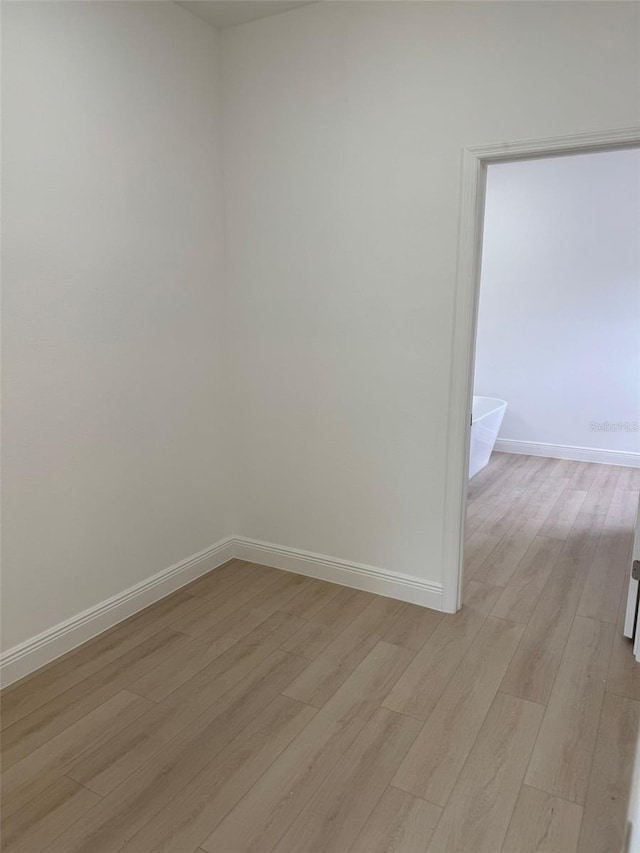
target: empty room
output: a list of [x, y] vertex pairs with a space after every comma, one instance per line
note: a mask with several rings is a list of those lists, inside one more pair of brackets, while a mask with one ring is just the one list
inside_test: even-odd
[[2, 853], [640, 853], [640, 626], [637, 631], [640, 563], [640, 3], [442, 0], [3, 0], [0, 9], [2, 48], [2, 525], [1, 777]]

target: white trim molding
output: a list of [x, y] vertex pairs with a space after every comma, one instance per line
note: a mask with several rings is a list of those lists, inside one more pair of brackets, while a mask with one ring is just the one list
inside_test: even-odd
[[494, 450], [502, 452], [595, 463], [640, 468], [640, 453], [584, 447], [563, 445], [506, 439], [497, 439]]
[[570, 135], [467, 147], [462, 150], [461, 173], [460, 215], [455, 293], [455, 308], [452, 344], [448, 422], [447, 471], [444, 514], [443, 573], [443, 587], [442, 610], [454, 613], [462, 604], [464, 553], [464, 532], [468, 478], [469, 433], [472, 400], [478, 301], [479, 296], [482, 237], [487, 165], [494, 163], [640, 147], [640, 127], [587, 132]]
[[2, 685], [6, 686], [42, 667], [201, 576], [235, 558], [269, 566], [442, 611], [442, 585], [404, 574], [239, 536], [231, 536], [165, 569], [142, 582], [23, 642], [0, 655], [0, 674]]
[[231, 559], [233, 555], [233, 538], [229, 537], [167, 568], [120, 593], [9, 649], [0, 656], [0, 676], [3, 687], [31, 673], [82, 644], [134, 614]]
[[442, 611], [442, 585], [413, 576], [367, 565], [242, 537], [236, 537], [234, 541], [234, 556], [241, 559], [365, 591]]

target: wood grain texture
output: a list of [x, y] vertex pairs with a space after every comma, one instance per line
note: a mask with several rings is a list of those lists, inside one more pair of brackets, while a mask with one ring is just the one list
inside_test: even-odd
[[612, 496], [612, 489], [606, 490], [600, 483], [603, 475], [596, 474], [591, 488], [566, 538], [526, 630], [521, 643], [506, 675], [501, 689], [507, 693], [540, 703], [547, 702], [557, 674], [563, 652], [598, 545]]
[[[513, 456], [506, 461], [499, 475], [493, 475], [494, 463], [490, 467], [490, 471], [487, 476], [492, 478], [490, 483], [480, 494], [475, 491], [475, 484], [473, 479], [469, 485], [469, 495], [466, 524], [466, 533], [468, 544], [472, 549], [476, 542], [481, 543], [481, 539], [476, 539], [476, 533], [480, 532], [481, 536], [492, 532], [502, 535], [508, 529], [508, 524], [518, 519], [510, 514], [516, 504], [521, 507], [525, 505], [531, 493], [530, 484], [541, 477], [541, 464], [531, 457]], [[492, 463], [499, 459], [508, 454], [495, 454]], [[482, 558], [486, 557], [487, 551]]]
[[591, 769], [589, 786], [586, 798], [579, 848], [580, 853], [597, 853], [608, 850], [616, 851], [622, 850], [626, 832], [629, 794], [634, 764], [638, 757], [638, 737], [640, 722], [640, 703], [612, 694], [605, 696], [601, 715], [596, 748]]
[[157, 815], [142, 828], [123, 849], [132, 853], [160, 850], [178, 853], [195, 848], [199, 842], [206, 838], [229, 811], [255, 783], [272, 762], [315, 715], [315, 709], [282, 696], [278, 696], [240, 734], [227, 745], [217, 758], [202, 771]]
[[291, 614], [260, 607], [249, 616], [243, 608], [236, 612], [237, 623], [226, 624], [213, 638], [207, 635], [193, 640], [128, 686], [128, 690], [157, 702], [164, 700], [204, 670], [228, 650], [237, 647], [231, 656], [242, 649], [265, 644], [279, 646], [298, 630], [305, 621]]
[[317, 707], [322, 707], [346, 679], [353, 670], [383, 636], [388, 629], [398, 618], [402, 610], [402, 604], [391, 599], [376, 599], [342, 632], [335, 639], [301, 674], [285, 691], [286, 695]]
[[382, 639], [386, 642], [404, 647], [418, 652], [425, 644], [429, 637], [444, 618], [444, 614], [439, 612], [412, 604], [404, 604], [398, 617], [391, 625]]
[[318, 580], [312, 580], [308, 586], [300, 591], [297, 595], [281, 608], [290, 614], [300, 617], [301, 619], [308, 620], [315, 616], [325, 605], [338, 597], [340, 592], [340, 587], [333, 584]]
[[444, 806], [492, 703], [506, 669], [524, 630], [521, 625], [489, 617], [422, 729], [414, 744], [393, 779], [393, 785], [434, 803]]
[[309, 802], [275, 849], [276, 853], [299, 853], [315, 851], [326, 853], [340, 853], [349, 849], [371, 813], [403, 756], [417, 733], [420, 722], [384, 709], [378, 709], [372, 718]]
[[556, 562], [562, 547], [562, 541], [553, 539], [537, 534], [515, 569], [492, 611], [494, 616], [520, 622], [524, 624], [528, 623]]
[[614, 635], [612, 653], [606, 687], [607, 691], [621, 696], [640, 701], [640, 665], [635, 660], [633, 652], [633, 641], [625, 637], [622, 632], [622, 621], [618, 621]]
[[235, 587], [228, 589], [205, 602], [197, 609], [172, 623], [174, 630], [196, 638], [206, 635], [213, 639], [223, 635], [227, 629], [232, 628], [237, 619], [236, 613], [244, 606], [251, 603], [264, 604], [265, 600], [274, 595], [281, 597], [281, 602], [289, 601], [306, 585], [310, 584], [310, 580], [298, 575], [288, 575], [275, 569], [266, 568], [261, 572], [253, 572], [239, 588]]
[[[541, 511], [540, 500], [550, 487], [556, 489], [562, 486], [562, 481], [548, 475], [556, 468], [557, 460], [545, 460], [539, 461], [530, 458], [518, 466], [514, 474], [515, 462], [507, 468], [502, 482], [497, 481], [493, 488], [494, 496], [490, 499], [485, 498], [480, 502], [470, 501], [469, 505], [466, 531], [469, 549], [469, 570], [473, 571], [482, 565], [490, 553], [485, 546], [488, 541], [496, 547], [504, 535], [511, 533], [520, 528], [523, 518], [543, 519], [548, 513]], [[474, 520], [480, 520], [480, 524], [474, 524]]]
[[486, 719], [427, 848], [427, 853], [462, 853], [469, 850], [475, 853], [497, 853], [501, 848], [535, 740], [543, 711], [542, 706], [502, 694], [498, 694]]
[[584, 803], [604, 692], [605, 679], [611, 652], [614, 628], [611, 624], [581, 617], [576, 617], [557, 678], [546, 709], [539, 740], [534, 751], [527, 775], [526, 784], [571, 801]]
[[89, 849], [101, 853], [120, 851], [151, 820], [168, 807], [172, 800], [184, 790], [186, 786], [218, 756], [230, 741], [241, 733], [266, 706], [268, 700], [273, 700], [274, 687], [266, 683], [258, 690], [234, 696], [221, 714], [214, 709], [201, 714], [189, 727], [183, 730], [150, 756], [148, 760], [107, 795], [92, 809], [58, 838], [50, 848], [57, 853], [75, 853]]
[[533, 494], [526, 505], [518, 513], [517, 520], [502, 537], [473, 575], [476, 580], [504, 587], [512, 576], [538, 533], [538, 525], [542, 525], [552, 511], [559, 497], [565, 490], [564, 480], [558, 479], [542, 485]]
[[314, 659], [325, 650], [330, 643], [371, 603], [376, 599], [369, 593], [342, 587], [339, 595], [330, 601], [317, 612], [288, 642], [283, 644], [282, 649], [298, 654], [310, 660]]
[[637, 499], [633, 493], [616, 489], [613, 494], [604, 529], [600, 537], [578, 609], [577, 614], [616, 623], [621, 597], [625, 594], [629, 573], [628, 569], [633, 541], [632, 531], [637, 513]]
[[424, 849], [440, 817], [442, 809], [419, 798], [393, 787], [388, 787], [376, 806], [348, 853], [415, 853]]
[[543, 704], [547, 702], [553, 686], [585, 581], [585, 572], [579, 559], [564, 562], [560, 559], [555, 565], [530, 621], [527, 625], [524, 636], [507, 672], [502, 686], [503, 692]]
[[469, 483], [467, 554], [475, 578], [465, 578], [465, 607], [453, 616], [236, 559], [225, 564], [7, 689], [0, 698], [3, 711], [2, 775], [3, 849], [17, 853], [420, 853], [618, 853], [625, 828], [629, 782], [640, 716], [640, 669], [622, 632], [626, 575], [640, 472], [607, 466], [495, 453], [489, 466]]
[[488, 613], [499, 595], [499, 589], [482, 584], [472, 582], [467, 586], [466, 606], [449, 618], [443, 619], [383, 703], [386, 708], [421, 719], [426, 720], [485, 622]]
[[69, 779], [62, 777], [9, 817], [3, 820], [1, 830], [3, 853], [39, 853], [47, 847], [49, 843], [100, 801], [98, 796]]
[[175, 594], [175, 601], [168, 602], [166, 598], [65, 656], [56, 663], [44, 668], [39, 672], [3, 691], [0, 706], [1, 726], [3, 730], [96, 673], [165, 628], [175, 617], [176, 612], [189, 612], [199, 604], [190, 595], [181, 592]]
[[538, 530], [529, 548], [516, 566], [497, 603], [493, 610], [493, 615], [512, 620], [527, 623], [531, 617], [542, 592], [562, 549], [564, 540], [574, 522], [586, 497], [586, 492], [582, 492], [566, 489], [558, 500], [550, 516], [553, 520], [553, 524], [544, 523]]
[[186, 637], [169, 629], [163, 629], [113, 662], [36, 709], [4, 730], [2, 741], [3, 768], [7, 768], [21, 759], [116, 694], [147, 670], [157, 665], [165, 656], [170, 655], [189, 641]]
[[5, 818], [42, 793], [48, 786], [58, 780], [89, 750], [98, 749], [154, 707], [151, 702], [126, 691], [122, 691], [51, 739], [2, 773], [2, 813]]
[[160, 752], [185, 730], [196, 731], [203, 721], [210, 722], [216, 720], [222, 728], [227, 723], [232, 727], [251, 718], [251, 714], [265, 706], [302, 670], [304, 661], [266, 645], [255, 647], [238, 646], [225, 660], [221, 659], [207, 674], [207, 678], [197, 677], [165, 702], [156, 706], [110, 741], [84, 753], [67, 771], [69, 776], [102, 795], [108, 794], [135, 771]]
[[405, 668], [410, 658], [410, 651], [379, 642], [350, 677], [318, 713], [304, 731], [275, 762], [217, 829], [201, 846], [211, 853], [221, 850], [231, 853], [246, 851], [269, 853], [283, 836], [377, 709], [382, 699]]
[[[65, 677], [69, 672], [75, 673], [72, 683], [76, 683], [104, 665], [103, 653], [115, 648], [117, 657], [127, 650], [127, 640], [133, 636], [133, 645], [138, 645], [150, 636], [188, 613], [192, 612], [226, 588], [242, 584], [248, 574], [258, 571], [257, 566], [233, 559], [199, 579], [129, 617], [116, 625], [8, 687], [3, 690], [0, 699], [3, 712], [10, 709], [15, 702], [28, 703], [33, 694], [39, 699], [43, 693], [46, 700], [53, 697], [48, 692], [50, 685], [55, 685], [54, 696], [71, 686]], [[5, 717], [3, 713], [3, 728], [16, 721], [11, 713]], [[83, 668], [85, 661], [89, 662], [89, 673]], [[34, 710], [34, 705], [26, 710]]]
[[[524, 785], [521, 790], [501, 853], [568, 853], [577, 853], [582, 814], [582, 807]], [[608, 848], [598, 848], [602, 851]]]

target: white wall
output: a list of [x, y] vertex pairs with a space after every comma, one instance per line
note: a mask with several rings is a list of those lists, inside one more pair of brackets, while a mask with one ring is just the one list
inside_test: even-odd
[[622, 151], [495, 165], [488, 172], [475, 380], [475, 393], [506, 399], [509, 404], [500, 434], [502, 440], [640, 453], [640, 168], [640, 149]]
[[[222, 37], [172, 3], [3, 3], [4, 235], [4, 618], [5, 646], [11, 646], [232, 533], [441, 582], [446, 440], [462, 146], [621, 126], [639, 122], [638, 5], [625, 3], [321, 3], [226, 31]], [[221, 240], [218, 129], [218, 39], [223, 43], [225, 217]], [[223, 280], [219, 245], [224, 242], [227, 277]]]
[[3, 632], [5, 649], [207, 547], [227, 533], [226, 522], [222, 290], [220, 253], [219, 58], [217, 32], [172, 3], [3, 2], [4, 442]]
[[232, 355], [238, 459], [235, 470], [240, 496], [238, 529], [247, 536], [395, 570], [437, 582], [442, 580], [445, 463], [462, 146], [628, 126], [640, 120], [638, 30], [639, 5], [621, 2], [529, 3], [334, 2], [317, 4], [226, 31], [223, 42], [225, 124], [226, 240], [233, 326], [238, 344]]

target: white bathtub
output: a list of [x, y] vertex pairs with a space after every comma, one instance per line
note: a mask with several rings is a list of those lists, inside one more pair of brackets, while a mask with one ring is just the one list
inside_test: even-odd
[[495, 444], [507, 406], [507, 402], [500, 399], [473, 395], [470, 449], [469, 478], [471, 478], [487, 465]]

